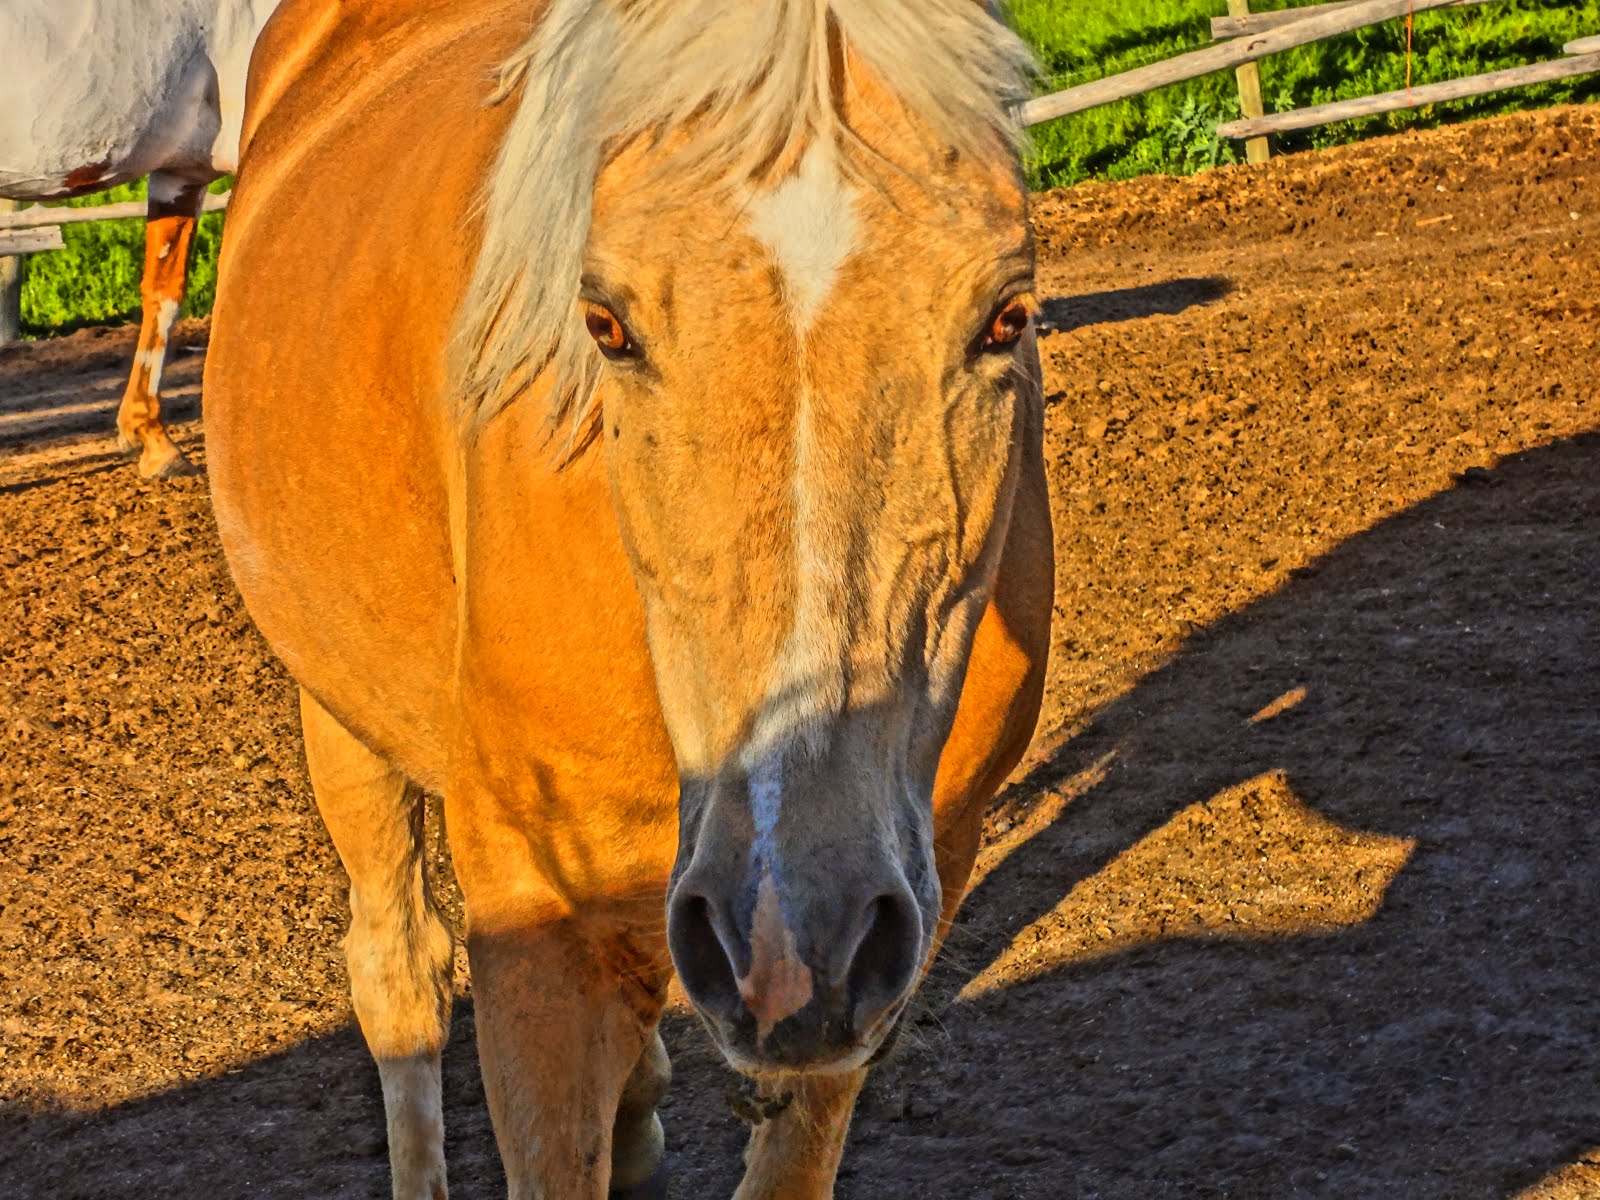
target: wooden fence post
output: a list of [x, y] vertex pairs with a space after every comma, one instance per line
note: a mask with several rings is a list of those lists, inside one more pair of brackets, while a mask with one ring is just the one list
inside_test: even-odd
[[[1236, 68], [1236, 73], [1242, 113], [1246, 119], [1264, 116], [1264, 108], [1258, 64], [1253, 61], [1242, 64]], [[1257, 164], [1268, 162], [1270, 156], [1269, 138], [1262, 136], [1246, 141], [1246, 155], [1248, 163]], [[1250, 15], [1249, 0], [1228, 0], [1229, 15], [1235, 17], [1246, 17]]]
[[[17, 341], [22, 337], [20, 307], [22, 260], [20, 256], [0, 257], [0, 344]], [[15, 202], [0, 198], [0, 212], [12, 211], [20, 206]]]

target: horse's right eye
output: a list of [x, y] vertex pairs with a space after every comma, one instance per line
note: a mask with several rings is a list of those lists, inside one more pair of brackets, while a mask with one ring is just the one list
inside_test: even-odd
[[996, 351], [1008, 348], [1020, 339], [1029, 322], [1029, 311], [1024, 301], [1018, 298], [1012, 301], [997, 312], [981, 341], [981, 349], [985, 351]]
[[585, 302], [585, 327], [603, 354], [613, 359], [630, 357], [634, 350], [633, 342], [624, 326], [611, 310], [600, 304]]

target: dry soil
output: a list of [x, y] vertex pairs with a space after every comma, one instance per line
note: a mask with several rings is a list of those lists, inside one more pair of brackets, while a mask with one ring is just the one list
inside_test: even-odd
[[[1037, 205], [1059, 586], [1046, 717], [1031, 757], [993, 809], [980, 882], [896, 1059], [879, 1070], [860, 1108], [838, 1193], [847, 1200], [1189, 1200], [1600, 1198], [1600, 881], [1595, 834], [1600, 793], [1600, 285], [1600, 107], [1508, 117], [1245, 168], [1046, 194]], [[133, 333], [96, 330], [0, 353], [0, 1195], [52, 1197], [388, 1195], [377, 1077], [352, 1028], [340, 955], [344, 881], [304, 779], [289, 681], [250, 626], [219, 556], [204, 478], [142, 483], [106, 439]], [[687, 1014], [667, 1021], [678, 1077], [665, 1111], [677, 1197], [730, 1195], [745, 1130], [723, 1096], [730, 1077]], [[471, 1200], [502, 1188], [473, 1055], [470, 994], [459, 1005], [446, 1082], [454, 1192]], [[184, 441], [203, 462], [194, 353], [168, 372]]]

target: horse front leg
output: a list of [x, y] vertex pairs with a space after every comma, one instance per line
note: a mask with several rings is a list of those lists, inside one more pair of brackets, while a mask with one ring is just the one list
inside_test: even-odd
[[142, 477], [170, 477], [193, 473], [195, 469], [171, 439], [161, 422], [160, 388], [172, 327], [183, 301], [194, 236], [206, 191], [204, 185], [157, 171], [150, 176], [141, 298], [143, 310], [138, 347], [117, 418], [119, 448], [125, 453], [139, 455], [138, 470]]
[[454, 868], [464, 899], [478, 1051], [484, 1086], [511, 1200], [605, 1200], [617, 1159], [619, 1184], [632, 1185], [650, 1179], [660, 1162], [661, 1144], [653, 1110], [666, 1086], [665, 1052], [654, 1039], [670, 975], [664, 940], [647, 925], [655, 906], [579, 899], [625, 893], [638, 881], [609, 877], [579, 852], [559, 853], [564, 830], [538, 798], [546, 779], [488, 779], [478, 768], [487, 756], [470, 744], [454, 752], [460, 764], [445, 787], [445, 816]]
[[671, 1079], [670, 1061], [658, 1027], [649, 1037], [625, 1086], [613, 1126], [612, 1161], [610, 1188], [614, 1200], [665, 1200], [667, 1193], [664, 1163], [665, 1138], [657, 1107], [667, 1091]]
[[[646, 1183], [659, 1167], [660, 1149], [653, 1114], [660, 1087], [633, 1078], [652, 1040], [661, 1002], [659, 990], [642, 985], [577, 918], [509, 927], [474, 910], [472, 890], [463, 881], [468, 907], [468, 956], [471, 965], [479, 1055], [487, 1099], [512, 1200], [604, 1200], [611, 1185], [614, 1157], [625, 1160], [631, 1177], [620, 1184]], [[616, 1135], [620, 1124], [628, 1145], [619, 1144]]]
[[746, 1173], [734, 1200], [827, 1200], [832, 1196], [854, 1106], [867, 1073], [865, 1069], [834, 1074], [789, 1077], [759, 1084], [750, 1116], [755, 1123], [745, 1155]]
[[364, 1037], [378, 1067], [383, 1092], [394, 1200], [447, 1200], [441, 1084], [441, 1051], [448, 1035], [453, 961], [452, 936], [432, 897], [425, 871], [422, 792], [353, 736], [308, 693], [301, 692], [302, 723], [308, 767], [320, 813], [350, 878], [351, 926], [345, 942], [353, 1005]]

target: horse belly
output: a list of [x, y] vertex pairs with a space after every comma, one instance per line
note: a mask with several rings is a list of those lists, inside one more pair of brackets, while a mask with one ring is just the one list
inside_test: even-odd
[[[365, 743], [425, 786], [440, 787], [445, 767], [444, 708], [451, 688], [454, 618], [444, 495], [427, 468], [429, 448], [405, 420], [370, 420], [340, 374], [272, 364], [235, 343], [220, 338], [205, 382], [208, 465], [220, 535], [236, 582], [259, 629], [295, 679]], [[268, 322], [250, 322], [248, 335], [281, 344], [302, 331]]]
[[[249, 140], [230, 213], [205, 383], [208, 465], [222, 545], [254, 620], [300, 684], [368, 745], [427, 787], [443, 786], [454, 689], [456, 618], [450, 491], [457, 433], [444, 360], [456, 304], [472, 261], [462, 214], [471, 212], [478, 166], [492, 154], [495, 137], [480, 103], [487, 73], [477, 62], [453, 78], [438, 44], [413, 35], [393, 45], [368, 37], [321, 47], [294, 59], [288, 80], [271, 77], [295, 46], [273, 53], [276, 25], [271, 25], [252, 75], [252, 94], [271, 93], [271, 109], [246, 115]], [[411, 63], [438, 69], [411, 91]], [[398, 94], [416, 105], [383, 105]]]

